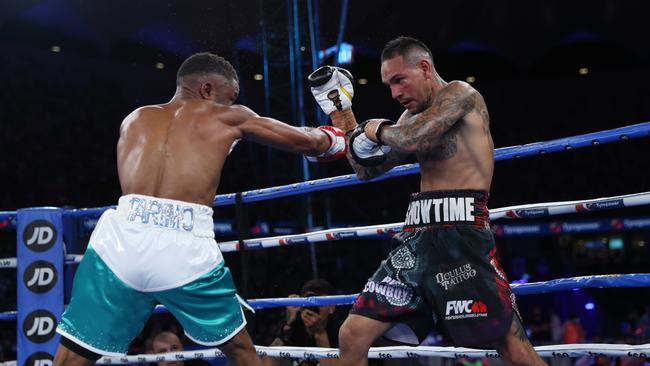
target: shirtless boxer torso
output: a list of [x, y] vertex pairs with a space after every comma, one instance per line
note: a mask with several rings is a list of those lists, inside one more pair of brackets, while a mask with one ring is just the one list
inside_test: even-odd
[[314, 128], [296, 128], [274, 119], [261, 117], [246, 107], [233, 104], [239, 92], [236, 72], [227, 61], [213, 54], [203, 53], [191, 56], [179, 68], [176, 93], [169, 103], [139, 108], [126, 117], [121, 126], [117, 149], [119, 178], [123, 194], [116, 209], [106, 211], [97, 224], [84, 257], [75, 275], [71, 300], [56, 331], [62, 335], [54, 365], [90, 365], [102, 355], [118, 356], [125, 353], [131, 340], [138, 334], [158, 303], [164, 304], [182, 325], [187, 336], [199, 344], [219, 347], [234, 365], [261, 365], [245, 326], [246, 322], [240, 304], [245, 304], [237, 295], [232, 278], [214, 239], [212, 205], [225, 160], [237, 140], [246, 139], [284, 150], [305, 154], [312, 160], [329, 160], [346, 154], [342, 132], [330, 127]]

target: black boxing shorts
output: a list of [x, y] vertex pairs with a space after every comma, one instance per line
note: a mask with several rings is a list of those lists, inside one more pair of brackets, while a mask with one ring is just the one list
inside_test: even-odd
[[[489, 215], [487, 207], [488, 192], [469, 190], [448, 190], [416, 193], [411, 195], [403, 232], [393, 238], [395, 247], [366, 284], [353, 306], [351, 313], [386, 322], [397, 323], [402, 330], [410, 329], [410, 339], [400, 338], [402, 343], [420, 343], [434, 327], [449, 337], [456, 346], [489, 346], [505, 334], [511, 325], [514, 315], [519, 316], [509, 283], [497, 259], [494, 238], [489, 227]], [[389, 330], [385, 337], [395, 339]]]

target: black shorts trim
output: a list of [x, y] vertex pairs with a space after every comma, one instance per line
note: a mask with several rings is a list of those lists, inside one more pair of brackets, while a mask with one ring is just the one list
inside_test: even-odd
[[60, 344], [75, 353], [85, 358], [94, 362], [100, 359], [103, 356], [84, 348], [71, 340], [62, 335], [61, 334], [60, 340]]

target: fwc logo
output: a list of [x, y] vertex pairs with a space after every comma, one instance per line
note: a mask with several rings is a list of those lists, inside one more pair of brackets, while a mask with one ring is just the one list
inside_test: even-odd
[[36, 261], [30, 264], [24, 272], [23, 279], [25, 286], [32, 291], [36, 293], [43, 293], [48, 291], [54, 287], [57, 281], [57, 272], [53, 264], [47, 261], [39, 260], [41, 261]]
[[446, 306], [445, 319], [450, 320], [470, 318], [481, 317], [487, 317], [488, 310], [486, 304], [481, 301], [477, 300], [455, 300], [451, 301], [447, 301]]
[[44, 343], [50, 340], [55, 335], [56, 317], [49, 311], [43, 309], [39, 309], [28, 314], [23, 323], [23, 331], [25, 335], [31, 342], [38, 343]]
[[57, 240], [57, 232], [53, 224], [46, 220], [34, 220], [25, 227], [23, 234], [23, 241], [27, 248], [36, 252], [44, 252], [51, 248]]
[[53, 362], [53, 356], [46, 352], [35, 352], [29, 356], [26, 360], [24, 364], [26, 366], [52, 366]]

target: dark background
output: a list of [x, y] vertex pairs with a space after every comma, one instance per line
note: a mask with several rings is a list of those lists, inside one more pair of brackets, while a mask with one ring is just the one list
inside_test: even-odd
[[[115, 204], [120, 195], [115, 162], [115, 149], [120, 121], [137, 106], [168, 101], [174, 93], [176, 68], [187, 56], [200, 51], [215, 52], [229, 59], [238, 70], [242, 89], [239, 102], [265, 114], [297, 125], [289, 87], [288, 2], [275, 0], [253, 1], [130, 1], [10, 0], [0, 3], [0, 167], [2, 174], [1, 211], [33, 206], [94, 207]], [[343, 39], [355, 47], [354, 62], [347, 66], [358, 79], [368, 79], [365, 85], [355, 84], [354, 110], [359, 120], [375, 117], [397, 118], [402, 110], [379, 79], [379, 54], [384, 43], [399, 35], [412, 35], [430, 45], [438, 72], [447, 81], [475, 76], [474, 87], [485, 97], [491, 116], [491, 131], [497, 148], [619, 127], [650, 120], [650, 33], [645, 28], [649, 6], [645, 1], [468, 1], [430, 2], [429, 1], [350, 1]], [[647, 191], [650, 182], [648, 138], [585, 149], [496, 163], [489, 207], [600, 197]], [[528, 273], [531, 281], [590, 274], [648, 272], [648, 231], [622, 234], [625, 244], [623, 252], [585, 249], [584, 242], [609, 239], [610, 233], [498, 240], [504, 267], [512, 280]], [[409, 193], [419, 190], [417, 175], [312, 194], [311, 210], [315, 226], [397, 222], [403, 218]], [[650, 294], [647, 288], [594, 290], [518, 297], [524, 314], [535, 304], [566, 318], [571, 311], [581, 312], [590, 337], [624, 337], [621, 324], [642, 314]], [[313, 276], [308, 247], [304, 246], [225, 255], [240, 290], [246, 298], [281, 297], [298, 291], [302, 283]], [[303, 181], [300, 158], [244, 142], [237, 147], [226, 164], [218, 192], [225, 193]], [[339, 293], [356, 293], [390, 249], [389, 241], [361, 240], [316, 245], [318, 273], [332, 282]], [[303, 198], [285, 198], [248, 205], [249, 222], [265, 221], [282, 222], [304, 232], [307, 206]], [[319, 12], [319, 48], [334, 46], [339, 29], [341, 1], [319, 1], [315, 5]], [[299, 2], [298, 22], [303, 75], [312, 71], [306, 2]], [[250, 326], [257, 343], [264, 344], [273, 333], [271, 324], [283, 315], [257, 315]], [[4, 269], [0, 286], [3, 311], [15, 308], [14, 274]], [[346, 162], [311, 167], [311, 179], [352, 173]], [[264, 82], [252, 78], [263, 71], [263, 36], [269, 48], [269, 109], [265, 106]], [[592, 213], [579, 217], [630, 217], [648, 214], [646, 207]], [[15, 256], [15, 233], [0, 232], [2, 257]], [[308, 125], [317, 125], [316, 109], [306, 88], [304, 115]], [[14, 323], [0, 323], [5, 336], [4, 355], [10, 354]], [[216, 208], [215, 218], [234, 218], [233, 207]], [[595, 301], [595, 311], [583, 311], [584, 301]]]

